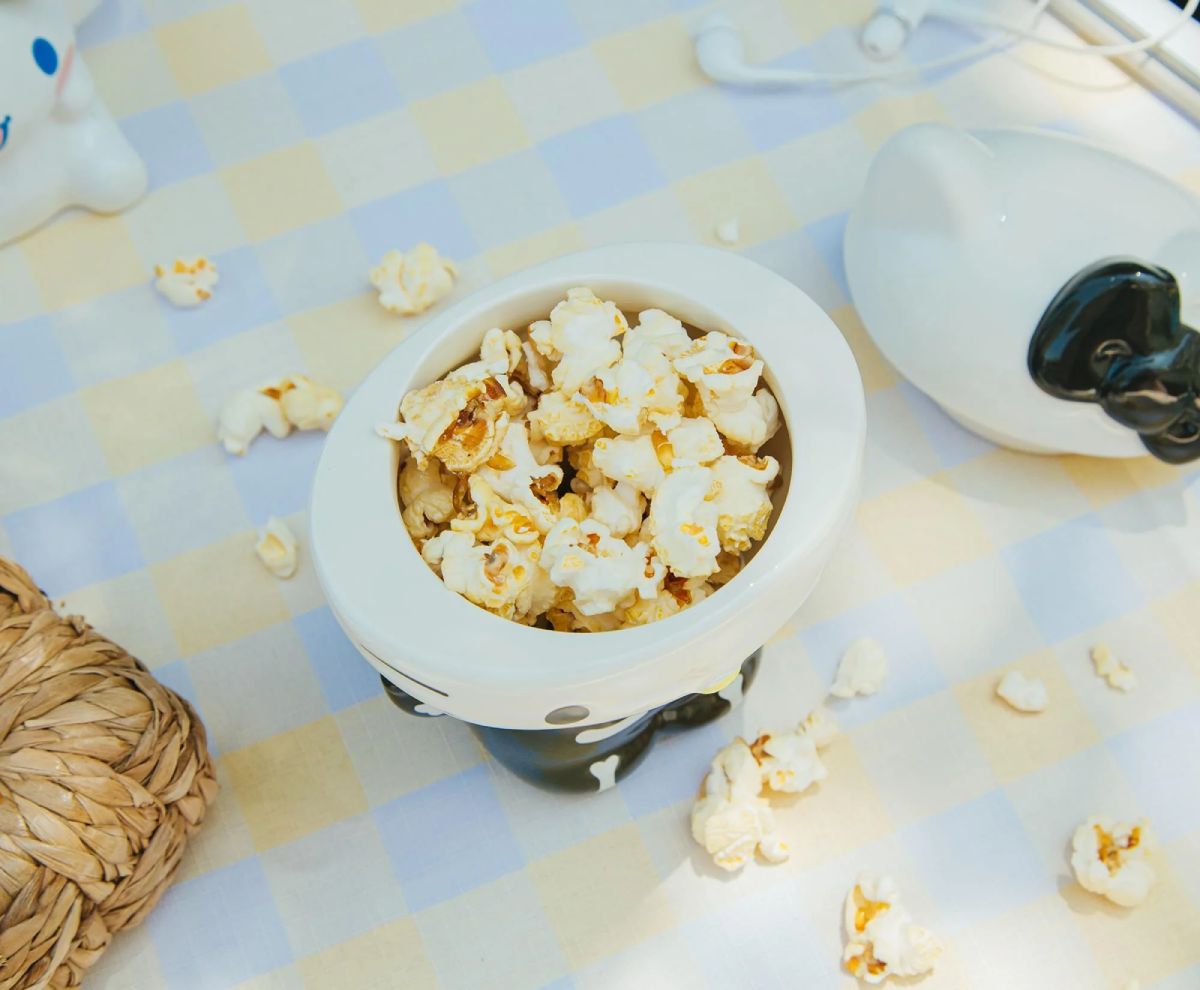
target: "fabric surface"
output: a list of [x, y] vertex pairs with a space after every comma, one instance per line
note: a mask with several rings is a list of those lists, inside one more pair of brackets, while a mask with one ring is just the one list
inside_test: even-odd
[[[839, 254], [844, 224], [874, 149], [910, 121], [1047, 126], [1096, 138], [1200, 190], [1200, 139], [1190, 125], [1106, 63], [1025, 47], [905, 82], [781, 93], [732, 91], [709, 85], [693, 65], [687, 28], [703, 9], [672, 0], [106, 0], [80, 37], [100, 89], [151, 169], [151, 196], [121, 218], [71, 215], [0, 253], [0, 550], [196, 705], [208, 727], [223, 790], [172, 888], [144, 926], [119, 936], [88, 980], [92, 988], [851, 987], [839, 965], [841, 900], [861, 868], [895, 874], [917, 919], [944, 938], [947, 955], [923, 988], [1122, 988], [1130, 978], [1162, 990], [1200, 987], [1200, 472], [1157, 464], [1023, 456], [995, 448], [958, 428], [891, 370], [865, 338], [849, 299]], [[713, 242], [716, 222], [739, 218], [743, 252], [790, 277], [832, 314], [855, 349], [866, 383], [869, 431], [862, 509], [817, 591], [773, 641], [744, 708], [719, 723], [659, 744], [645, 765], [613, 791], [577, 799], [538, 793], [488, 760], [461, 724], [402, 716], [333, 623], [305, 553], [296, 579], [277, 582], [253, 556], [254, 527], [275, 513], [304, 533], [306, 497], [323, 435], [258, 439], [245, 459], [227, 457], [214, 440], [214, 416], [232, 389], [294, 370], [348, 390], [416, 325], [378, 307], [365, 274], [385, 250], [428, 239], [463, 267], [456, 298], [502, 274], [578, 247], [640, 238]], [[881, 640], [892, 664], [880, 695], [835, 706], [845, 733], [828, 753], [829, 779], [776, 811], [795, 852], [789, 863], [719, 876], [688, 837], [686, 812], [709, 758], [729, 737], [801, 718], [795, 702], [830, 682], [842, 648], [862, 633]], [[1075, 824], [1101, 811], [1150, 817], [1162, 839], [1158, 884], [1147, 903], [1129, 913], [1100, 902], [1071, 883], [1065, 850]], [[854, 40], [869, 3], [750, 0], [729, 4], [755, 60], [836, 69], [863, 64]], [[215, 299], [193, 312], [170, 310], [149, 287], [154, 263], [207, 252], [222, 273]], [[1013, 664], [1046, 680], [1052, 701], [1045, 715], [1021, 719], [991, 699], [995, 678]], [[1119, 695], [1093, 675], [1086, 649], [1101, 638], [1138, 673], [1138, 690]], [[904, 57], [925, 62], [971, 43], [969, 33], [933, 23], [921, 27]]]

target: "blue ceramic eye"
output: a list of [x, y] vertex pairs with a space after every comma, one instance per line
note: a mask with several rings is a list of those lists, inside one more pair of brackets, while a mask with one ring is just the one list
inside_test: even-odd
[[44, 74], [51, 76], [56, 72], [59, 62], [58, 53], [52, 44], [44, 38], [37, 38], [34, 42], [32, 48], [33, 59]]

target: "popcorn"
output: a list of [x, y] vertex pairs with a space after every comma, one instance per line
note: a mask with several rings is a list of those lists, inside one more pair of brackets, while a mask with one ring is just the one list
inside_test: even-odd
[[155, 289], [173, 305], [179, 308], [194, 308], [211, 298], [213, 290], [220, 278], [216, 266], [203, 255], [190, 259], [178, 258], [169, 266], [155, 265]]
[[428, 540], [422, 548], [422, 555], [428, 564], [437, 568], [446, 586], [476, 604], [507, 618], [516, 616], [518, 599], [530, 590], [540, 554], [535, 544], [520, 549], [507, 539], [501, 538], [491, 543], [476, 544], [473, 534], [449, 529]]
[[612, 486], [599, 486], [591, 492], [590, 510], [592, 518], [606, 526], [614, 538], [621, 538], [638, 531], [641, 525], [646, 505], [645, 500], [637, 489], [627, 483], [618, 483]]
[[728, 407], [714, 403], [704, 407], [718, 429], [740, 453], [754, 453], [777, 432], [780, 424], [778, 404], [767, 389], [760, 389], [747, 401], [736, 406]]
[[607, 527], [591, 518], [579, 523], [572, 519], [562, 519], [545, 536], [542, 562], [555, 585], [572, 589], [574, 602], [583, 616], [615, 611], [624, 601], [631, 601], [635, 593], [644, 599], [656, 597], [664, 572], [651, 564], [649, 548], [639, 543], [632, 547], [612, 536]]
[[423, 465], [429, 457], [437, 457], [450, 470], [460, 474], [472, 471], [488, 460], [498, 449], [508, 428], [509, 418], [503, 407], [509, 396], [503, 384], [494, 377], [480, 381], [452, 378], [440, 380], [407, 394], [401, 402], [401, 422], [379, 425], [378, 432], [388, 438], [406, 442], [417, 463]]
[[560, 392], [546, 392], [541, 395], [537, 405], [529, 414], [530, 425], [535, 427], [545, 439], [557, 444], [570, 445], [583, 443], [601, 432], [604, 426], [593, 414], [586, 403], [566, 396]]
[[671, 360], [680, 357], [693, 347], [693, 343], [680, 321], [661, 310], [651, 309], [640, 313], [638, 325], [629, 329], [624, 337], [623, 350], [626, 358], [642, 363], [652, 354], [660, 354]]
[[264, 527], [259, 532], [254, 551], [266, 568], [277, 577], [283, 579], [291, 578], [296, 572], [298, 566], [297, 539], [289, 527], [281, 519], [271, 516]]
[[430, 459], [422, 468], [414, 458], [408, 458], [401, 469], [398, 484], [398, 493], [403, 506], [402, 519], [410, 534], [417, 539], [425, 539], [435, 534], [436, 524], [448, 523], [455, 515], [453, 479], [438, 461]]
[[851, 698], [857, 695], [873, 695], [882, 687], [887, 671], [887, 660], [881, 646], [874, 640], [868, 637], [862, 637], [852, 642], [841, 659], [835, 679], [829, 693], [840, 698]]
[[[673, 469], [709, 465], [725, 454], [725, 449], [717, 430], [711, 421], [705, 418], [686, 418], [667, 433], [667, 440], [670, 446], [669, 457], [669, 466]], [[661, 446], [659, 452], [660, 458], [664, 456]]]
[[621, 344], [614, 339], [629, 329], [626, 319], [614, 303], [600, 300], [588, 288], [573, 288], [568, 291], [567, 299], [555, 306], [548, 320], [535, 322], [530, 328], [530, 339], [544, 357], [558, 362], [552, 373], [552, 381], [556, 388], [569, 395], [576, 392], [599, 371], [613, 365], [621, 356]]
[[218, 439], [228, 453], [240, 456], [245, 454], [250, 443], [265, 429], [277, 438], [284, 438], [291, 432], [291, 426], [278, 399], [255, 389], [247, 389], [237, 392], [224, 404], [219, 414], [217, 432]]
[[[694, 341], [681, 321], [658, 309], [645, 310], [631, 329], [615, 304], [577, 287], [543, 319], [520, 331], [494, 327], [483, 336], [478, 358], [403, 396], [397, 421], [379, 425], [378, 433], [405, 446], [397, 485], [403, 522], [426, 561], [450, 589], [504, 618], [561, 631], [608, 631], [665, 619], [706, 598], [740, 572], [742, 552], [764, 535], [772, 507], [768, 490], [780, 470], [775, 460], [747, 456], [779, 421], [774, 401], [754, 398], [760, 365], [749, 346], [719, 333]], [[293, 423], [328, 427], [341, 399], [296, 376], [274, 393], [243, 396], [227, 433], [241, 449], [263, 426], [285, 432]], [[803, 726], [762, 752], [777, 763], [780, 787], [818, 772], [797, 763], [811, 746]], [[723, 436], [722, 421], [759, 423], [732, 427]]]
[[766, 801], [759, 797], [762, 781], [761, 768], [747, 744], [739, 737], [717, 754], [703, 783], [700, 797], [693, 806], [690, 819], [692, 835], [720, 868], [732, 872], [742, 868], [758, 851], [770, 862], [782, 862], [789, 856], [787, 845], [775, 833], [773, 817]]
[[463, 366], [449, 374], [447, 378], [459, 378], [471, 381], [483, 381], [490, 377], [499, 379], [509, 375], [518, 367], [523, 356], [522, 341], [513, 331], [494, 328], [486, 332], [481, 344], [479, 360]]
[[[283, 380], [278, 387], [280, 401], [285, 417], [298, 430], [328, 430], [343, 407], [343, 399], [337, 391], [330, 387], [321, 385], [302, 375], [293, 375]], [[267, 387], [265, 394], [271, 395], [271, 390]]]
[[228, 453], [243, 456], [250, 444], [264, 428], [277, 438], [287, 437], [293, 427], [302, 430], [321, 429], [328, 430], [344, 404], [341, 395], [334, 389], [314, 382], [306, 376], [297, 374], [236, 393], [222, 407], [218, 421], [218, 438]]
[[1133, 825], [1117, 822], [1106, 816], [1091, 816], [1075, 830], [1072, 842], [1071, 866], [1077, 880], [1084, 889], [1105, 897], [1114, 903], [1126, 907], [1135, 906], [1145, 900], [1155, 879], [1154, 871], [1147, 858], [1157, 844], [1147, 822], [1143, 820]]
[[1026, 678], [1020, 671], [1010, 670], [996, 684], [995, 693], [1011, 707], [1018, 711], [1030, 713], [1036, 713], [1044, 711], [1048, 703], [1048, 693], [1043, 682], [1037, 678]]
[[718, 511], [716, 503], [708, 498], [713, 482], [713, 473], [709, 468], [686, 468], [670, 474], [657, 489], [653, 497], [648, 518], [653, 529], [653, 547], [673, 573], [683, 577], [705, 577], [718, 570], [717, 556], [721, 549], [718, 533]]
[[886, 876], [876, 877], [862, 874], [848, 895], [844, 906], [844, 925], [847, 941], [842, 960], [850, 974], [869, 984], [880, 984], [889, 977], [905, 978], [919, 976], [931, 971], [942, 950], [940, 943], [929, 931], [913, 923], [907, 910], [901, 902], [900, 893], [894, 880]]
[[540, 533], [547, 533], [557, 520], [558, 501], [557, 490], [563, 479], [562, 467], [540, 464], [530, 448], [526, 424], [522, 419], [512, 422], [505, 433], [499, 449], [478, 470], [478, 476], [485, 480], [499, 494], [524, 510], [530, 516]]
[[652, 437], [644, 435], [636, 437], [601, 438], [595, 441], [591, 456], [591, 463], [607, 478], [613, 481], [627, 483], [639, 491], [648, 494], [654, 493], [664, 481], [666, 473], [659, 459]]
[[754, 542], [763, 539], [773, 508], [768, 489], [779, 475], [779, 463], [772, 457], [761, 458], [750, 456], [723, 456], [712, 465], [713, 487], [709, 497], [716, 504], [718, 511], [718, 533], [722, 549], [728, 552], [740, 552], [748, 550]]
[[775, 732], [764, 732], [751, 745], [751, 752], [759, 763], [765, 785], [775, 792], [799, 793], [826, 777], [827, 772], [818, 754], [816, 741], [801, 728], [797, 731], [789, 733]]
[[[711, 594], [715, 589], [703, 578], [686, 579], [667, 573], [662, 588], [654, 598], [641, 598], [625, 609], [622, 616], [625, 626], [636, 626], [658, 621], [680, 612]], [[661, 561], [651, 560], [661, 566]]]
[[452, 290], [457, 271], [453, 262], [440, 256], [436, 248], [423, 242], [406, 252], [391, 249], [370, 273], [370, 281], [379, 292], [379, 303], [390, 312], [402, 315], [415, 315], [427, 310]]
[[619, 434], [638, 436], [648, 421], [655, 392], [655, 377], [638, 363], [624, 359], [611, 367], [600, 371], [581, 388], [577, 396], [596, 419]]
[[1091, 656], [1097, 675], [1105, 679], [1109, 686], [1115, 689], [1127, 692], [1131, 691], [1136, 685], [1136, 676], [1132, 670], [1113, 656], [1108, 645], [1104, 643], [1099, 643], [1091, 648]]
[[717, 223], [714, 229], [715, 236], [721, 243], [732, 246], [737, 244], [740, 239], [740, 226], [737, 217], [731, 217]]
[[839, 730], [835, 720], [823, 705], [814, 709], [805, 719], [801, 725], [804, 732], [813, 742], [818, 750], [827, 748], [838, 735]]

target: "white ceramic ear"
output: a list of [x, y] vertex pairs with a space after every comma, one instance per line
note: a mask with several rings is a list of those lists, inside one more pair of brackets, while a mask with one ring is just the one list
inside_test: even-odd
[[84, 62], [76, 50], [71, 14], [85, 10], [87, 3], [70, 10], [57, 0], [3, 0], [0, 4], [0, 245], [21, 236], [68, 206], [81, 206], [104, 214], [123, 210], [137, 201], [147, 189], [147, 169], [100, 100]]
[[981, 230], [1001, 212], [994, 175], [992, 152], [970, 132], [940, 124], [928, 123], [911, 126], [893, 136], [877, 154], [871, 166], [859, 209], [879, 224], [956, 238], [968, 237], [973, 230]]

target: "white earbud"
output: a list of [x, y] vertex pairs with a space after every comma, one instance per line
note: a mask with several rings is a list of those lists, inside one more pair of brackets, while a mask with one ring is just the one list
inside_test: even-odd
[[895, 57], [907, 42], [912, 32], [928, 14], [934, 0], [884, 0], [864, 27], [860, 39], [861, 46], [866, 53], [876, 59], [883, 60]]
[[735, 85], [761, 85], [765, 86], [794, 85], [820, 80], [821, 76], [797, 70], [757, 67], [747, 65], [740, 31], [728, 17], [718, 13], [708, 17], [697, 28], [694, 38], [696, 58], [702, 70], [715, 81]]

